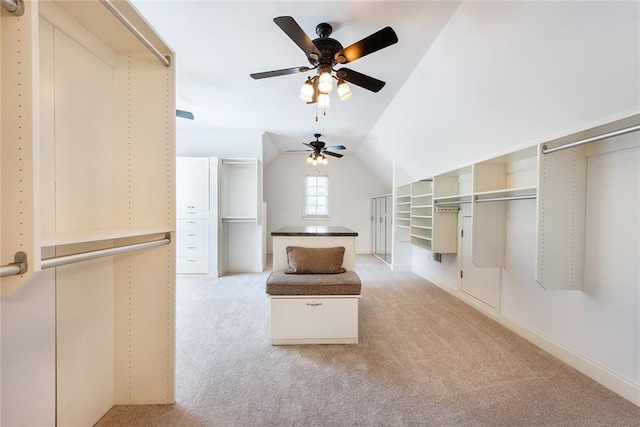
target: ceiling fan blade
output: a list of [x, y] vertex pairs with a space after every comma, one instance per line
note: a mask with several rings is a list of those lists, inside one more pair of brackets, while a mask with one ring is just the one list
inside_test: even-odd
[[315, 147], [309, 143], [302, 143], [302, 144], [307, 146], [311, 148], [314, 152], [315, 151]]
[[315, 150], [313, 150], [287, 150], [284, 152], [311, 152]]
[[337, 71], [337, 77], [345, 80], [356, 85], [364, 88], [369, 90], [373, 92], [378, 92], [385, 86], [385, 82], [361, 73], [346, 68], [342, 68]]
[[398, 37], [391, 27], [388, 26], [384, 28], [334, 54], [336, 62], [344, 64], [380, 50], [398, 42]]
[[341, 154], [335, 153], [328, 151], [323, 151], [322, 154], [324, 154], [339, 158], [343, 157], [343, 155]]
[[185, 118], [185, 119], [194, 120], [194, 116], [191, 112], [183, 110], [176, 110], [176, 117]]
[[249, 75], [254, 79], [260, 79], [279, 76], [300, 73], [306, 72], [314, 69], [314, 68], [303, 66], [299, 67], [296, 67], [285, 69], [276, 70], [264, 72], [254, 73]]
[[292, 17], [288, 16], [274, 17], [274, 22], [304, 51], [307, 57], [318, 61], [322, 56], [320, 52], [311, 40]]
[[344, 150], [347, 148], [343, 145], [335, 145], [333, 146], [325, 147], [326, 150]]

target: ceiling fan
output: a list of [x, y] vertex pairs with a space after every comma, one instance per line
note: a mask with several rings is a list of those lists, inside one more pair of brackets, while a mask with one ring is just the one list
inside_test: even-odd
[[325, 155], [327, 155], [339, 158], [343, 157], [343, 154], [336, 153], [328, 150], [344, 150], [347, 148], [343, 145], [326, 146], [325, 142], [319, 140], [321, 134], [317, 133], [313, 136], [317, 139], [308, 143], [302, 143], [310, 149], [300, 150], [289, 150], [286, 152], [311, 152], [306, 162], [311, 164], [313, 161], [320, 162], [327, 164], [326, 160]]
[[[332, 70], [338, 82], [338, 90], [340, 94], [340, 83], [346, 81], [374, 92], [380, 91], [384, 87], [385, 82], [345, 67], [335, 70], [336, 65], [343, 65], [397, 43], [398, 39], [396, 34], [392, 28], [388, 26], [345, 48], [336, 40], [329, 37], [334, 29], [327, 23], [321, 23], [316, 26], [317, 39], [311, 40], [292, 17], [288, 16], [274, 17], [274, 22], [303, 50], [311, 66], [304, 66], [250, 74], [253, 79], [260, 79], [291, 74], [302, 73], [318, 69], [318, 75], [308, 79], [307, 83], [313, 88], [313, 94], [309, 96], [308, 102], [316, 102], [320, 92], [327, 93], [332, 89], [330, 85], [328, 91], [323, 90], [322, 83], [322, 77], [323, 73], [331, 75]], [[333, 84], [330, 79], [328, 85]]]

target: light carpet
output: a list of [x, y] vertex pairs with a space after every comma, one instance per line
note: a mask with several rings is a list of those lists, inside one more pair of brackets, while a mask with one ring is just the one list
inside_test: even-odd
[[269, 346], [269, 305], [264, 289], [268, 273], [230, 274], [219, 279], [179, 277], [177, 283], [177, 342], [176, 405], [115, 406], [98, 422], [97, 426], [493, 426], [640, 426], [640, 408], [613, 393], [432, 284], [410, 272], [393, 272], [374, 256], [357, 256], [357, 271], [362, 280], [358, 345]]

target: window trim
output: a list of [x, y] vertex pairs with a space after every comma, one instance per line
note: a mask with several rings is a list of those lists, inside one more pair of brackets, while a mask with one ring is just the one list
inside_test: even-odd
[[[303, 186], [302, 193], [303, 191], [302, 216], [303, 219], [312, 220], [317, 219], [322, 220], [331, 218], [330, 213], [330, 197], [331, 193], [330, 188], [330, 179], [329, 174], [325, 173], [314, 173], [312, 174], [305, 174], [303, 182]], [[307, 215], [307, 179], [310, 177], [326, 177], [327, 181], [327, 215]]]

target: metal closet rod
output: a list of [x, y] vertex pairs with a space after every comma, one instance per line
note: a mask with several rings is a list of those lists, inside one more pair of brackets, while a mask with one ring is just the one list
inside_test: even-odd
[[101, 3], [137, 38], [149, 50], [161, 61], [161, 63], [167, 67], [171, 67], [171, 61], [170, 56], [162, 54], [140, 31], [117, 9], [110, 0], [100, 0]]
[[0, 0], [1, 6], [11, 13], [16, 16], [22, 16], [24, 12], [24, 4], [23, 0]]
[[640, 130], [640, 125], [636, 125], [630, 127], [621, 129], [616, 131], [609, 132], [604, 134], [580, 140], [575, 142], [569, 143], [555, 147], [549, 148], [546, 144], [542, 146], [542, 154], [547, 154], [562, 150], [597, 141], [638, 131]]
[[27, 256], [25, 252], [19, 251], [14, 256], [14, 262], [8, 265], [0, 266], [0, 277], [15, 275], [19, 275], [25, 273], [27, 270], [28, 265], [27, 260]]
[[57, 257], [48, 258], [41, 261], [41, 268], [45, 269], [78, 262], [95, 259], [108, 256], [127, 253], [148, 248], [159, 246], [171, 243], [171, 237], [170, 233], [165, 233], [165, 237], [158, 240], [134, 244], [99, 250], [80, 253]]
[[448, 206], [464, 204], [472, 203], [472, 201], [470, 200], [463, 200], [459, 201], [441, 202], [436, 201], [435, 204], [437, 206]]
[[479, 199], [477, 197], [475, 200], [476, 203], [489, 202], [507, 201], [514, 200], [520, 200], [535, 199], [538, 197], [535, 195], [523, 195], [519, 196], [507, 196], [503, 197], [487, 198], [483, 198]]

